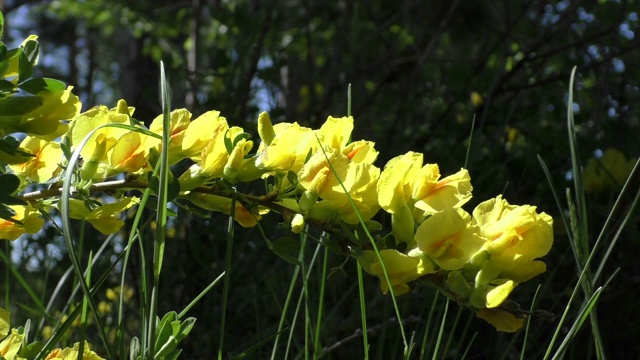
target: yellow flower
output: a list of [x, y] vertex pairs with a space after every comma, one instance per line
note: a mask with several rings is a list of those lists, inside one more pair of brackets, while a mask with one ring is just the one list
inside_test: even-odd
[[92, 224], [97, 230], [106, 235], [116, 233], [125, 223], [117, 217], [119, 213], [130, 208], [139, 203], [139, 199], [136, 197], [126, 197], [111, 203], [101, 205], [90, 211], [85, 205], [84, 202], [78, 199], [70, 199], [69, 201], [70, 217], [74, 219], [82, 219]]
[[[114, 127], [106, 127], [96, 131], [82, 149], [81, 154], [85, 161], [91, 159], [95, 162], [87, 173], [92, 177], [83, 179], [99, 181], [118, 173], [127, 172], [137, 172], [146, 166], [151, 148], [157, 148], [160, 144], [160, 140], [154, 137], [124, 128]], [[117, 108], [109, 109], [105, 106], [95, 107], [73, 119], [69, 134], [73, 145], [78, 146], [87, 135], [99, 126], [106, 124], [115, 124], [130, 125], [134, 108], [128, 107], [124, 100], [119, 100]]]
[[35, 155], [31, 157], [25, 163], [13, 165], [9, 165], [16, 175], [22, 176], [33, 182], [38, 183], [45, 182], [53, 178], [61, 169], [58, 165], [62, 158], [62, 151], [59, 143], [47, 141], [30, 136], [27, 136], [22, 142], [20, 147]]
[[[169, 164], [173, 164], [181, 160], [185, 157], [182, 152], [182, 143], [184, 139], [186, 131], [191, 121], [191, 113], [185, 109], [176, 109], [170, 113], [170, 134], [169, 157]], [[149, 130], [159, 135], [163, 135], [163, 115], [159, 115], [154, 119], [150, 125]]]
[[[190, 201], [197, 206], [206, 210], [220, 212], [230, 215], [231, 211], [232, 199], [220, 196], [192, 192], [186, 196], [186, 199]], [[244, 227], [254, 227], [261, 218], [261, 215], [267, 214], [268, 210], [263, 208], [249, 209], [245, 208], [239, 201], [236, 201], [235, 206], [235, 213], [234, 220]]]
[[421, 153], [410, 152], [396, 157], [390, 160], [385, 166], [380, 176], [377, 187], [379, 204], [387, 212], [392, 214], [400, 212], [405, 205], [410, 201], [412, 193], [412, 185], [422, 165], [423, 157]]
[[4, 219], [0, 219], [0, 239], [14, 240], [24, 233], [36, 233], [44, 226], [44, 221], [40, 216], [39, 211], [29, 205], [25, 206], [20, 205], [10, 206], [8, 207], [17, 213], [12, 218], [23, 223], [19, 224]]
[[470, 200], [472, 188], [468, 171], [466, 169], [462, 169], [457, 173], [441, 179], [438, 164], [426, 164], [417, 174], [413, 187], [412, 197], [415, 202], [415, 207], [423, 211], [425, 215], [431, 214], [451, 208], [458, 208]]
[[501, 305], [506, 300], [509, 295], [518, 284], [512, 280], [502, 279], [496, 279], [490, 284], [474, 289], [473, 293], [471, 294], [470, 301], [473, 306], [479, 309], [484, 308], [495, 308]]
[[134, 173], [146, 167], [150, 153], [150, 148], [155, 148], [160, 144], [161, 140], [150, 136], [133, 131], [131, 131], [121, 136], [111, 150], [109, 156], [109, 166], [114, 172], [119, 173], [125, 172]]
[[469, 214], [460, 209], [450, 209], [434, 214], [423, 222], [418, 228], [415, 235], [415, 239], [419, 248], [423, 253], [431, 258], [437, 265], [446, 270], [457, 270], [462, 268], [478, 250], [482, 247], [484, 240], [478, 233], [477, 227], [471, 225], [471, 219]]
[[[263, 138], [258, 150], [259, 155], [256, 159], [256, 167], [263, 170], [276, 173], [289, 171], [298, 172], [302, 167], [309, 153], [315, 151], [317, 141], [313, 132], [310, 128], [302, 127], [296, 123], [279, 123], [272, 127], [275, 134], [267, 146], [267, 142]], [[261, 122], [266, 122], [263, 116]]]
[[238, 127], [227, 128], [226, 123], [219, 123], [212, 133], [209, 135], [209, 139], [206, 145], [202, 148], [200, 156], [200, 162], [193, 165], [179, 177], [180, 186], [182, 191], [189, 191], [201, 185], [210, 179], [223, 177], [225, 165], [226, 165], [230, 155], [225, 144], [225, 139], [234, 143], [237, 136], [243, 133], [243, 129]]
[[333, 149], [326, 149], [326, 154], [321, 151], [316, 151], [304, 165], [298, 173], [298, 179], [300, 186], [324, 199], [331, 200], [337, 199], [344, 192], [338, 181], [339, 177], [346, 185], [346, 176], [348, 171], [349, 163], [349, 159]]
[[[184, 131], [181, 143], [181, 152], [184, 157], [188, 157], [197, 162], [201, 162], [202, 151], [210, 142], [213, 136], [224, 136], [229, 127], [227, 123], [226, 118], [221, 116], [219, 111], [209, 111], [204, 113], [194, 120], [190, 122]], [[177, 139], [172, 139], [172, 141], [180, 141]]]
[[[79, 358], [79, 343], [75, 343], [73, 348], [57, 349], [52, 350], [46, 358], [45, 360], [75, 360]], [[83, 353], [81, 359], [84, 360], [105, 360], [101, 357], [94, 352], [90, 350], [89, 342], [84, 341]]]
[[17, 354], [21, 347], [24, 339], [24, 334], [22, 334], [16, 329], [11, 329], [11, 333], [5, 338], [0, 342], [0, 358], [3, 358], [7, 360], [11, 360], [18, 359]]
[[319, 130], [316, 131], [321, 144], [326, 148], [330, 148], [338, 150], [342, 152], [350, 140], [351, 133], [354, 127], [354, 122], [353, 117], [346, 117], [336, 118], [329, 116], [326, 121]]
[[498, 331], [507, 332], [515, 332], [523, 326], [524, 322], [524, 318], [519, 318], [512, 314], [506, 311], [499, 309], [494, 309], [484, 308], [476, 311], [476, 316], [488, 322], [495, 327]]
[[374, 143], [370, 141], [361, 140], [350, 143], [343, 149], [343, 154], [348, 157], [351, 162], [356, 163], [366, 163], [373, 164], [379, 154], [377, 150], [374, 149]]
[[0, 307], [0, 338], [2, 338], [6, 336], [9, 332], [10, 328], [10, 312], [5, 309]]
[[[370, 219], [379, 209], [376, 199], [376, 192], [377, 182], [380, 172], [378, 168], [368, 163], [359, 163], [351, 162], [347, 156], [332, 149], [327, 149], [326, 154], [320, 150], [313, 154], [298, 174], [299, 183], [307, 192], [319, 197], [324, 200], [316, 204], [319, 208], [312, 208], [310, 216], [314, 218], [324, 218], [332, 213], [338, 214], [344, 221], [355, 224], [359, 222], [356, 210], [364, 220]], [[346, 194], [347, 192], [352, 199], [356, 209], [351, 204]], [[306, 209], [306, 205], [301, 205], [302, 209]]]
[[473, 212], [473, 221], [480, 229], [480, 233], [487, 241], [482, 247], [490, 256], [489, 261], [495, 266], [504, 270], [511, 270], [547, 254], [551, 247], [553, 242], [552, 218], [545, 213], [536, 214], [536, 207], [528, 205], [520, 206], [511, 205], [499, 195], [497, 198], [488, 200], [478, 205]]
[[584, 191], [588, 193], [594, 193], [602, 190], [607, 187], [618, 189], [625, 183], [631, 172], [637, 160], [633, 159], [627, 160], [623, 153], [613, 148], [608, 148], [604, 153], [602, 157], [599, 161], [594, 158], [590, 158], [583, 170]]
[[246, 168], [247, 162], [245, 158], [253, 146], [253, 142], [242, 137], [236, 144], [232, 151], [229, 155], [228, 159], [224, 167], [223, 174], [225, 179], [233, 183], [237, 182], [238, 178], [242, 171]]
[[9, 132], [24, 132], [32, 136], [46, 140], [53, 140], [66, 132], [68, 128], [67, 124], [60, 122], [74, 117], [80, 112], [81, 104], [77, 96], [73, 95], [70, 91], [74, 88], [70, 86], [65, 89], [53, 90], [48, 89], [43, 90], [33, 97], [41, 105], [26, 113], [18, 115], [0, 116], [0, 131]]
[[[432, 265], [417, 257], [413, 257], [402, 253], [394, 249], [385, 249], [380, 251], [380, 257], [383, 262], [390, 280], [394, 295], [398, 296], [409, 292], [410, 288], [407, 283], [415, 280], [425, 274], [433, 272]], [[369, 250], [365, 250], [362, 255], [358, 260], [363, 269], [370, 274], [377, 276], [380, 280], [381, 291], [386, 294], [389, 289], [389, 284], [385, 277], [382, 265], [374, 251]]]

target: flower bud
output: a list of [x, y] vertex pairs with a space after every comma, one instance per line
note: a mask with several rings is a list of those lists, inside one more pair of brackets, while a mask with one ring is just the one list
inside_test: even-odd
[[262, 140], [266, 145], [270, 145], [272, 141], [276, 135], [271, 121], [268, 113], [263, 111], [259, 116], [258, 121], [258, 131], [259, 135]]
[[291, 229], [293, 233], [298, 234], [304, 229], [305, 223], [304, 216], [301, 214], [296, 214], [293, 218], [291, 222]]
[[472, 292], [472, 290], [469, 284], [460, 271], [452, 271], [448, 273], [446, 283], [447, 287], [451, 290], [462, 299], [468, 299]]

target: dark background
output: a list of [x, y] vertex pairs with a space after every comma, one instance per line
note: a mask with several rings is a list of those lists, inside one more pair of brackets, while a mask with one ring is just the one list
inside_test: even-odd
[[[208, 110], [219, 109], [229, 122], [255, 134], [256, 114], [267, 109], [275, 122], [288, 121], [317, 129], [328, 116], [347, 115], [347, 85], [352, 84], [352, 110], [356, 123], [353, 138], [373, 140], [380, 153], [377, 166], [409, 150], [424, 152], [426, 162], [437, 162], [445, 176], [468, 164], [475, 195], [468, 207], [501, 193], [513, 204], [533, 204], [556, 219], [555, 247], [546, 259], [549, 272], [517, 288], [513, 296], [527, 309], [537, 285], [543, 285], [539, 306], [560, 315], [578, 277], [566, 234], [537, 155], [546, 162], [556, 189], [562, 196], [572, 177], [566, 125], [567, 98], [571, 68], [577, 66], [575, 105], [577, 132], [582, 162], [612, 146], [634, 159], [639, 154], [640, 38], [637, 1], [441, 1], [399, 0], [339, 1], [302, 0], [278, 1], [245, 0], [139, 1], [0, 1], [6, 20], [4, 43], [18, 45], [28, 34], [38, 34], [42, 45], [38, 75], [61, 79], [74, 86], [86, 109], [101, 103], [112, 107], [120, 97], [136, 108], [134, 116], [147, 124], [161, 112], [158, 97], [159, 61], [164, 60], [171, 83], [173, 108], [186, 107], [196, 115]], [[232, 355], [274, 333], [293, 268], [268, 251], [256, 229], [238, 231], [226, 348]], [[217, 215], [208, 221], [182, 213], [175, 221], [176, 237], [168, 245], [169, 258], [164, 269], [162, 311], [180, 310], [223, 270], [226, 218]], [[637, 340], [640, 302], [635, 293], [640, 283], [638, 224], [636, 215], [622, 234], [601, 280], [620, 270], [603, 294], [597, 310], [607, 352], [612, 359], [640, 358]], [[59, 236], [51, 229], [26, 242], [14, 260], [45, 295], [51, 292], [57, 278], [68, 266]], [[499, 334], [464, 309], [460, 314], [464, 326], [452, 331], [448, 357], [459, 358], [474, 332], [479, 331], [467, 358], [510, 358], [519, 351], [524, 336]], [[328, 281], [323, 347], [349, 337], [360, 325], [354, 262], [348, 278]], [[207, 358], [216, 353], [222, 287], [216, 288], [188, 314], [199, 318], [195, 329], [184, 342], [184, 358]], [[401, 352], [402, 345], [396, 327], [386, 322], [393, 314], [388, 297], [379, 295], [376, 280], [370, 277], [369, 324], [379, 330], [372, 336], [372, 353], [383, 359]], [[421, 340], [433, 298], [433, 291], [421, 288], [419, 293], [400, 299], [408, 324]], [[588, 195], [590, 237], [595, 241], [617, 194], [614, 189]], [[525, 358], [540, 358], [556, 325], [535, 319]], [[591, 330], [587, 324], [567, 357], [579, 359], [592, 355]], [[358, 338], [333, 350], [334, 358], [362, 357]], [[267, 359], [271, 348], [269, 344], [258, 354]], [[13, 285], [14, 298], [21, 299], [18, 285]], [[287, 234], [274, 227], [267, 235]], [[282, 220], [275, 214], [270, 214], [273, 225]], [[449, 317], [459, 312], [457, 306], [451, 306]], [[132, 287], [140, 280], [132, 274]], [[88, 251], [101, 244], [88, 244]], [[445, 305], [440, 297], [437, 310]]]

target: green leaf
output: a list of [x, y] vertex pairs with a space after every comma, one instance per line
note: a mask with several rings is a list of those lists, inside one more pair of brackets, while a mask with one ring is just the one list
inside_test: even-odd
[[192, 317], [190, 317], [186, 319], [180, 324], [180, 328], [178, 333], [173, 335], [175, 335], [177, 340], [180, 341], [186, 337], [194, 327], [196, 320], [196, 318]]
[[274, 241], [270, 248], [273, 252], [284, 260], [295, 265], [301, 265], [297, 257], [300, 250], [300, 242], [292, 238], [287, 237], [283, 237]]
[[2, 12], [0, 10], [0, 37], [2, 37], [4, 29], [4, 17]]
[[25, 206], [29, 204], [25, 201], [19, 198], [7, 195], [1, 194], [0, 195], [0, 202], [1, 204], [10, 205], [20, 205]]
[[29, 57], [23, 51], [19, 56], [19, 60], [18, 81], [22, 82], [30, 78], [33, 74], [33, 70], [34, 64], [29, 61]]
[[20, 184], [20, 179], [16, 175], [12, 174], [0, 174], [0, 195], [8, 195], [13, 193], [19, 188]]
[[12, 209], [4, 204], [0, 203], [0, 218], [18, 224], [23, 224], [19, 221], [14, 219], [13, 218], [16, 214], [16, 212]]
[[37, 40], [35, 40], [31, 39], [22, 44], [23, 53], [25, 54], [27, 61], [31, 64], [32, 68], [37, 63], [39, 55], [39, 44]]
[[7, 49], [6, 45], [2, 42], [0, 40], [0, 61], [3, 61], [7, 55], [8, 50]]
[[231, 139], [227, 136], [228, 132], [228, 130], [226, 134], [225, 132], [224, 140], [225, 148], [230, 155], [233, 150], [234, 144], [233, 144]]
[[[43, 101], [42, 97], [36, 96], [12, 96], [4, 99], [0, 99], [0, 116], [7, 116], [24, 115], [43, 105]], [[2, 125], [0, 122], [0, 128]]]
[[9, 67], [9, 60], [6, 59], [6, 55], [8, 54], [5, 54], [4, 60], [0, 61], [0, 78], [4, 78], [7, 71]]
[[174, 177], [173, 177], [171, 172], [169, 172], [169, 174], [171, 178], [171, 180], [168, 185], [167, 201], [169, 202], [177, 198], [180, 192], [180, 184], [178, 179]]
[[177, 316], [176, 312], [173, 311], [166, 314], [165, 315], [156, 327], [157, 331], [156, 340], [155, 344], [154, 349], [155, 356], [159, 358], [163, 355], [160, 353], [161, 349], [174, 339], [173, 334], [172, 322], [176, 320]]
[[2, 79], [0, 79], [0, 91], [7, 93], [10, 93], [14, 91], [15, 90], [15, 86], [12, 82]]
[[30, 359], [31, 358], [35, 358], [38, 353], [42, 350], [45, 344], [44, 342], [36, 341], [34, 342], [22, 347], [18, 353], [19, 357], [24, 358]]
[[55, 79], [45, 78], [38, 78], [34, 79], [30, 79], [23, 82], [18, 85], [19, 88], [27, 92], [35, 95], [44, 90], [55, 91], [65, 90], [67, 86], [63, 82]]
[[140, 342], [138, 338], [134, 336], [131, 340], [130, 345], [130, 350], [129, 352], [130, 356], [130, 360], [136, 360], [139, 358], [140, 350]]

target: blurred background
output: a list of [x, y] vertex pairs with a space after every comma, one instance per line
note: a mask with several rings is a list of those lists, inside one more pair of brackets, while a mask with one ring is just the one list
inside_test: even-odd
[[[608, 172], [628, 166], [639, 154], [640, 73], [640, 26], [638, 1], [481, 1], [365, 0], [343, 1], [301, 0], [163, 0], [145, 1], [107, 0], [0, 1], [6, 20], [3, 42], [17, 47], [29, 34], [38, 34], [42, 49], [36, 75], [60, 79], [73, 86], [85, 109], [102, 103], [112, 108], [121, 97], [136, 108], [134, 117], [148, 124], [162, 112], [158, 98], [159, 62], [164, 60], [173, 91], [172, 108], [186, 107], [196, 115], [208, 110], [220, 110], [230, 123], [255, 134], [257, 114], [267, 110], [274, 122], [288, 121], [317, 129], [328, 117], [347, 114], [347, 86], [352, 85], [352, 113], [356, 122], [353, 139], [373, 140], [380, 153], [376, 166], [410, 150], [425, 153], [425, 162], [438, 163], [444, 176], [467, 164], [474, 188], [474, 198], [467, 208], [502, 193], [513, 204], [532, 204], [555, 217], [555, 247], [547, 258], [548, 273], [516, 289], [513, 296], [527, 309], [537, 285], [543, 284], [538, 306], [560, 315], [578, 276], [560, 214], [567, 211], [565, 189], [573, 185], [566, 122], [567, 106], [574, 107], [582, 163], [603, 164], [607, 148], [619, 151]], [[256, 229], [242, 229], [236, 234], [235, 259], [226, 349], [233, 355], [274, 333], [293, 268], [268, 250]], [[175, 255], [165, 264], [161, 309], [179, 311], [223, 270], [226, 218], [214, 214], [209, 220], [182, 213], [174, 221], [174, 237], [166, 251]], [[619, 269], [597, 306], [605, 345], [611, 358], [640, 358], [636, 335], [640, 332], [640, 301], [635, 291], [640, 285], [640, 242], [637, 213], [622, 235], [603, 273], [602, 282]], [[360, 340], [349, 338], [360, 325], [354, 261], [346, 279], [334, 278], [328, 282], [324, 347], [343, 341], [328, 358], [362, 357]], [[13, 261], [45, 295], [53, 290], [59, 277], [69, 266], [60, 237], [50, 228], [13, 249]], [[453, 306], [449, 316], [457, 313], [463, 326], [452, 329], [448, 357], [458, 358], [475, 332], [480, 332], [467, 358], [494, 359], [511, 346], [516, 355], [524, 334], [500, 335], [469, 312]], [[199, 319], [194, 330], [184, 342], [185, 358], [207, 358], [217, 351], [220, 293], [217, 287], [188, 314]], [[378, 329], [371, 339], [373, 352], [381, 358], [400, 353], [401, 343], [388, 297], [380, 295], [376, 279], [370, 277], [369, 325]], [[596, 238], [620, 189], [620, 181], [591, 188], [587, 196], [592, 241]], [[428, 288], [400, 300], [409, 327], [421, 338], [434, 295]], [[556, 325], [535, 319], [526, 358], [539, 358]], [[582, 345], [572, 349], [572, 358], [589, 358], [589, 325], [582, 330]], [[561, 201], [558, 207], [537, 156], [546, 163]], [[272, 213], [267, 235], [276, 237], [288, 232], [276, 226], [283, 219]], [[574, 103], [567, 104], [570, 71], [577, 66]], [[19, 285], [9, 284], [13, 298], [21, 299]], [[120, 249], [115, 241], [104, 266]], [[269, 344], [254, 357], [269, 358]], [[621, 211], [630, 211], [630, 194]], [[131, 287], [138, 286], [135, 271], [131, 276]], [[444, 308], [444, 299], [436, 299], [436, 309]], [[87, 252], [102, 244], [86, 244]], [[26, 310], [20, 322], [32, 316]], [[336, 256], [334, 267], [344, 261]]]

